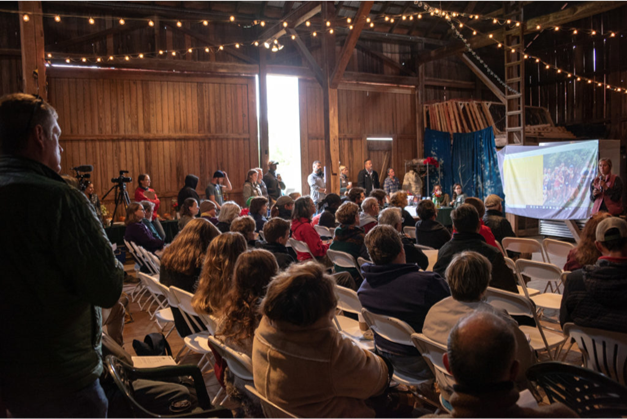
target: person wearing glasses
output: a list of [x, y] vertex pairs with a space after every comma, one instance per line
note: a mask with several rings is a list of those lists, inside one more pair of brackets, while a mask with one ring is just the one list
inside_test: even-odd
[[133, 242], [151, 252], [155, 253], [163, 249], [164, 245], [164, 241], [155, 237], [148, 228], [142, 221], [145, 217], [146, 212], [143, 206], [140, 203], [134, 202], [127, 207], [127, 214], [125, 220], [126, 229], [125, 232], [125, 240], [129, 242]]
[[[13, 417], [106, 417], [109, 404], [98, 379], [103, 371], [101, 350], [102, 328], [101, 308], [112, 308], [121, 296], [124, 273], [123, 266], [115, 257], [110, 243], [92, 205], [83, 192], [66, 184], [60, 176], [62, 148], [59, 143], [61, 131], [56, 110], [42, 99], [21, 92], [0, 97], [0, 203], [0, 261], [2, 272], [0, 279], [0, 315], [5, 321], [0, 322], [0, 392], [4, 404]], [[27, 345], [36, 329], [37, 345]]]

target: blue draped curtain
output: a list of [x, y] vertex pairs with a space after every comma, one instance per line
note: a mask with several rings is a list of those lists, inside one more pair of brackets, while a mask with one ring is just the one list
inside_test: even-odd
[[[426, 196], [431, 196], [434, 184], [440, 184], [444, 192], [452, 196], [453, 175], [452, 171], [451, 146], [451, 133], [426, 129], [424, 137], [424, 158], [432, 157], [438, 161], [440, 165], [439, 168], [431, 167], [429, 173], [429, 184], [427, 185]], [[426, 176], [424, 181], [426, 182]]]
[[453, 182], [461, 184], [464, 193], [470, 196], [479, 198], [483, 200], [490, 194], [495, 194], [504, 199], [503, 188], [498, 163], [494, 135], [492, 127], [471, 133], [459, 134], [453, 134], [453, 151], [452, 156]]

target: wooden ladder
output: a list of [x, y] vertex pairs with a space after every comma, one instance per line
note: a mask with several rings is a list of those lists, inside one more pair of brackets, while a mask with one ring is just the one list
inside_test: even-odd
[[[523, 14], [521, 2], [506, 1], [505, 4], [505, 19], [512, 19], [512, 24], [506, 27], [504, 43], [505, 65], [505, 84], [519, 93], [514, 93], [506, 88], [506, 122], [507, 144], [516, 144], [521, 145], [525, 143], [525, 98], [524, 69], [525, 65], [524, 56], [524, 51]], [[521, 22], [520, 26], [514, 26], [516, 21]], [[511, 52], [513, 48], [516, 52]]]

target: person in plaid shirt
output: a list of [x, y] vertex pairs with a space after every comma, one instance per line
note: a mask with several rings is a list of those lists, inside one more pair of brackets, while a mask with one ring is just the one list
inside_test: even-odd
[[400, 187], [400, 183], [397, 177], [395, 177], [395, 173], [393, 168], [389, 168], [387, 171], [387, 176], [384, 182], [384, 189], [387, 195], [389, 196], [393, 193], [398, 191]]

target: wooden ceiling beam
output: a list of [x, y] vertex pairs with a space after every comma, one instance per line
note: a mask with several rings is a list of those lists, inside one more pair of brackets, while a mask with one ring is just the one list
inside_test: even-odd
[[[594, 2], [578, 3], [574, 6], [564, 10], [531, 19], [525, 22], [523, 30], [525, 34], [533, 33], [548, 27], [564, 25], [568, 23], [612, 10], [625, 5], [624, 1], [612, 1]], [[463, 42], [457, 42], [435, 50], [431, 51], [420, 58], [419, 63], [421, 64], [454, 55], [462, 53], [467, 49]], [[505, 28], [491, 32], [494, 38], [490, 38], [487, 34], [476, 36], [468, 40], [471, 48], [475, 49], [494, 44], [495, 40], [503, 40], [505, 32]], [[536, 29], [539, 24], [540, 29]]]
[[320, 12], [322, 7], [320, 2], [313, 1], [309, 2], [304, 2], [296, 9], [291, 12], [280, 21], [273, 25], [261, 34], [258, 38], [259, 42], [262, 43], [269, 42], [282, 36], [286, 33], [286, 29], [283, 25], [283, 22], [287, 22], [289, 28], [295, 28]]
[[494, 93], [503, 104], [506, 104], [505, 93], [504, 95], [503, 89], [494, 84], [492, 80], [465, 54], [461, 54], [461, 58], [465, 65]]
[[121, 26], [117, 26], [104, 30], [74, 38], [69, 39], [69, 40], [56, 43], [52, 42], [46, 45], [46, 49], [65, 50], [70, 47], [78, 45], [103, 38], [103, 39], [110, 35], [119, 34], [130, 32], [140, 29], [145, 28], [147, 24], [136, 22], [138, 23], [131, 23]]
[[[389, 33], [394, 33], [394, 31], [397, 27], [402, 21], [402, 18], [399, 17], [391, 27], [388, 32]], [[411, 7], [412, 2], [407, 2], [408, 4], [402, 10], [401, 15], [404, 15]]]
[[372, 56], [376, 58], [386, 65], [398, 70], [407, 75], [416, 77], [416, 74], [411, 69], [404, 66], [396, 61], [381, 53], [373, 50], [361, 42], [358, 42], [356, 46], [359, 50]]
[[362, 30], [366, 23], [366, 19], [369, 15], [371, 9], [375, 1], [362, 1], [358, 11], [353, 20], [353, 28], [344, 43], [337, 61], [336, 65], [330, 78], [330, 84], [332, 88], [336, 89], [343, 75], [350, 60]]
[[294, 40], [296, 47], [298, 51], [313, 74], [315, 78], [322, 87], [324, 83], [324, 77], [323, 72], [321, 68], [307, 47], [304, 43], [301, 37], [297, 35], [296, 31], [292, 28], [287, 28], [287, 32], [297, 36]]

